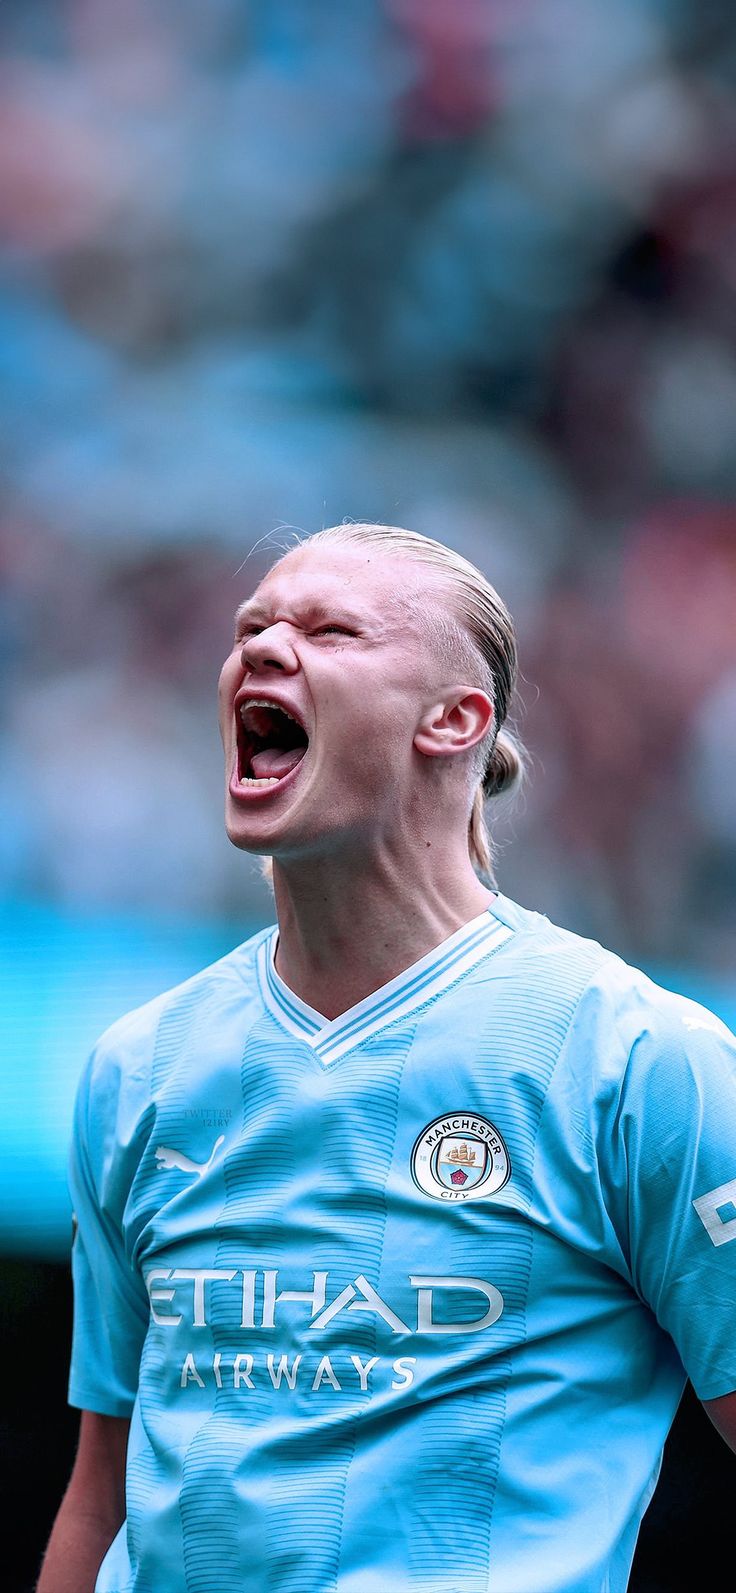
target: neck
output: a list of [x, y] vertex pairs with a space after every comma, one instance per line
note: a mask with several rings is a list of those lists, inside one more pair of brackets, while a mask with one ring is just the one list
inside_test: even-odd
[[[388, 845], [372, 851], [370, 856], [316, 857], [293, 862], [275, 861], [273, 876], [279, 931], [276, 965], [280, 976], [296, 994], [328, 1019], [338, 1016], [404, 970], [485, 909], [494, 894], [479, 881], [472, 868], [464, 835], [461, 854], [447, 843], [434, 847], [420, 840], [410, 856], [396, 857]], [[428, 864], [426, 853], [436, 853]]]

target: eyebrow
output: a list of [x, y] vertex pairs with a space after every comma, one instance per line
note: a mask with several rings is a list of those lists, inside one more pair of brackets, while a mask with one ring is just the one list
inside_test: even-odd
[[252, 598], [245, 600], [239, 604], [235, 612], [234, 620], [236, 630], [240, 624], [253, 613], [257, 613], [257, 606]]

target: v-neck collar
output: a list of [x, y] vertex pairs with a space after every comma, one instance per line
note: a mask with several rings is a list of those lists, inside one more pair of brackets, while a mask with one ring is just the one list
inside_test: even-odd
[[309, 1044], [324, 1065], [330, 1065], [367, 1038], [440, 994], [512, 936], [514, 928], [494, 914], [495, 903], [452, 934], [439, 945], [371, 994], [330, 1021], [306, 1003], [288, 987], [274, 967], [278, 937], [277, 926], [264, 936], [257, 949], [257, 971], [264, 1003], [278, 1023], [293, 1036]]

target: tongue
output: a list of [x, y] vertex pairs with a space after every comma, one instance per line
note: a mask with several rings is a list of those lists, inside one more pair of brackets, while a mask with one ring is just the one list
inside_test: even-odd
[[306, 749], [302, 747], [296, 747], [288, 749], [281, 749], [274, 747], [269, 747], [254, 753], [250, 760], [253, 776], [257, 778], [282, 778], [293, 769], [303, 756]]

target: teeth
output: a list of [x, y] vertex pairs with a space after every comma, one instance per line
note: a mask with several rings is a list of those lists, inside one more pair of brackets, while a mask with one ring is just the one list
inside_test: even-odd
[[279, 783], [278, 777], [264, 777], [260, 778], [244, 776], [240, 778], [240, 784], [245, 786], [262, 787]]
[[295, 723], [299, 723], [295, 719], [286, 709], [272, 701], [267, 699], [249, 699], [240, 705], [240, 717], [244, 722], [247, 712], [252, 708], [262, 706], [269, 709], [274, 709], [282, 713], [290, 720]]

